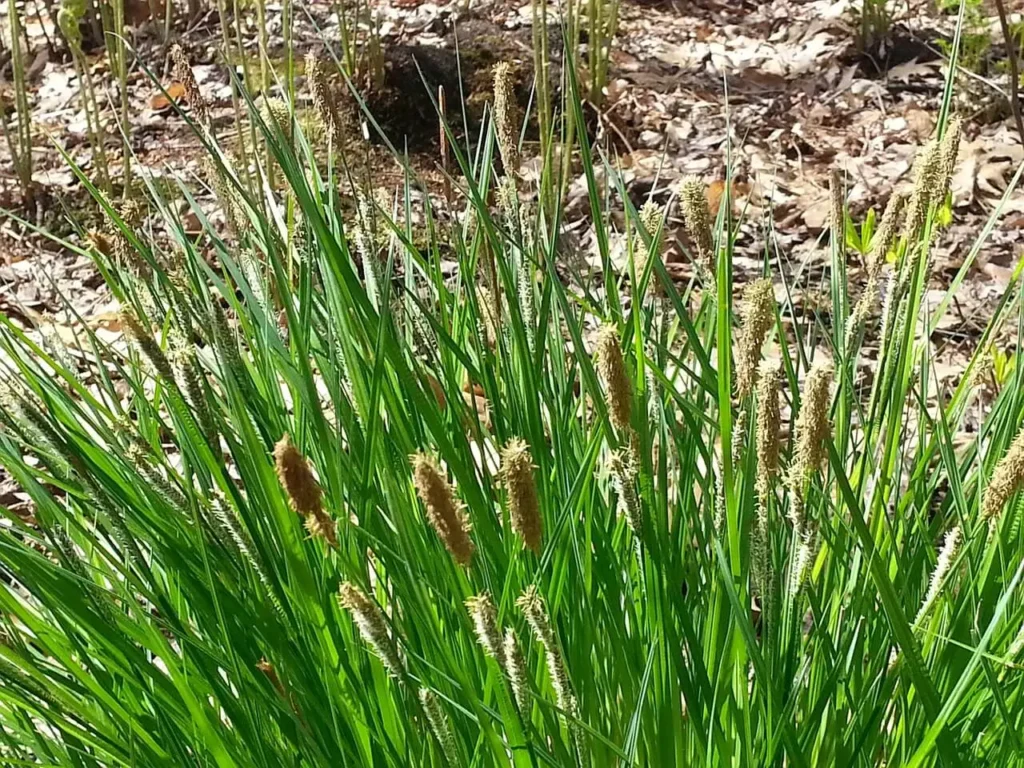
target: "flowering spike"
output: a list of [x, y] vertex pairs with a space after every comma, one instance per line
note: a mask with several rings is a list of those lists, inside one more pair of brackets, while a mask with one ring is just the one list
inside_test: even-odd
[[501, 450], [501, 472], [508, 495], [508, 505], [512, 529], [521, 537], [528, 548], [539, 554], [543, 527], [534, 474], [534, 466], [528, 445], [523, 439], [514, 438]]
[[307, 460], [292, 443], [290, 438], [286, 433], [275, 446], [274, 451], [276, 471], [280, 482], [286, 491], [293, 509], [302, 516], [316, 516], [322, 513], [322, 490], [314, 476]]
[[470, 537], [470, 522], [457, 502], [453, 488], [440, 471], [434, 459], [426, 454], [418, 453], [411, 458], [414, 484], [418, 495], [426, 509], [428, 519], [454, 560], [462, 566], [469, 566], [476, 547]]
[[630, 426], [632, 392], [621, 349], [618, 331], [613, 324], [604, 324], [598, 332], [596, 347], [596, 365], [605, 385], [605, 399], [613, 426], [618, 430], [624, 432], [628, 430]]

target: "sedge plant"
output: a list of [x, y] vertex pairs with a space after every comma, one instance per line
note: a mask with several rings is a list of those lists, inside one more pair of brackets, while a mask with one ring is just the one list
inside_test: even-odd
[[[914, 195], [875, 230], [868, 297], [840, 278], [847, 266], [842, 178], [833, 187], [830, 314], [796, 312], [785, 261], [769, 232], [763, 277], [734, 300], [733, 257], [739, 227], [729, 197], [713, 212], [694, 178], [677, 195], [692, 240], [693, 279], [677, 285], [660, 260], [667, 212], [652, 202], [635, 211], [610, 162], [577, 136], [602, 267], [596, 278], [570, 274], [559, 219], [532, 202], [539, 194], [502, 163], [494, 126], [472, 148], [450, 132], [457, 208], [444, 210], [410, 172], [402, 188], [344, 201], [336, 179], [344, 158], [315, 151], [295, 120], [290, 136], [246, 102], [287, 188], [253, 197], [210, 132], [202, 133], [229, 228], [219, 230], [183, 182], [203, 233], [186, 232], [165, 186], [150, 184], [145, 208], [118, 208], [96, 189], [117, 246], [111, 254], [64, 243], [93, 257], [122, 308], [120, 342], [82, 327], [78, 356], [52, 354], [8, 317], [0, 321], [4, 387], [0, 460], [32, 505], [7, 511], [0, 537], [0, 753], [8, 765], [115, 766], [611, 766], [1022, 765], [1024, 599], [1021, 593], [1024, 372], [1018, 365], [971, 434], [963, 426], [980, 409], [976, 371], [1000, 328], [1024, 324], [1019, 279], [1009, 285], [959, 386], [936, 397], [932, 334], [996, 220], [984, 228], [942, 301], [929, 304], [930, 252], [956, 138], [947, 114], [919, 161]], [[570, 65], [565, 105], [582, 122], [580, 90]], [[627, 269], [613, 269], [610, 242], [626, 234]]]

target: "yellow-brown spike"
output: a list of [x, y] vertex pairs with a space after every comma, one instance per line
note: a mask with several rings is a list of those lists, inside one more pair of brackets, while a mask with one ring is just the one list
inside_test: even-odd
[[285, 491], [294, 510], [302, 516], [316, 516], [322, 513], [322, 491], [306, 459], [292, 443], [290, 438], [286, 433], [274, 447], [275, 468], [280, 482]]
[[453, 488], [441, 472], [433, 458], [420, 452], [411, 458], [414, 485], [418, 495], [426, 509], [428, 519], [454, 560], [460, 565], [469, 566], [476, 547], [470, 537], [470, 523], [463, 510], [456, 500]]
[[528, 444], [522, 439], [514, 438], [501, 450], [501, 474], [507, 491], [509, 515], [512, 529], [522, 538], [526, 546], [536, 553], [540, 554], [543, 526], [534, 473], [534, 466]]

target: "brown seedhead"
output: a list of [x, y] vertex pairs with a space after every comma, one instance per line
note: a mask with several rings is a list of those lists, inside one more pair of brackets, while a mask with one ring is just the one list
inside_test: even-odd
[[509, 515], [512, 529], [522, 538], [526, 546], [536, 553], [540, 552], [543, 527], [534, 473], [535, 468], [528, 444], [522, 439], [514, 438], [501, 450], [501, 475], [507, 491]]
[[210, 112], [209, 107], [199, 87], [194, 75], [189, 61], [180, 45], [173, 45], [170, 53], [173, 65], [172, 77], [183, 85], [186, 98], [199, 125], [208, 130], [211, 124]]
[[292, 443], [290, 438], [286, 433], [275, 446], [274, 451], [275, 466], [278, 477], [288, 496], [293, 509], [302, 516], [317, 516], [322, 514], [322, 490], [311, 469], [307, 460]]
[[433, 458], [423, 453], [418, 453], [411, 457], [413, 472], [413, 481], [418, 495], [426, 510], [428, 519], [454, 560], [460, 565], [469, 566], [476, 547], [470, 537], [470, 523], [464, 511], [456, 500], [454, 490], [446, 478], [441, 472]]

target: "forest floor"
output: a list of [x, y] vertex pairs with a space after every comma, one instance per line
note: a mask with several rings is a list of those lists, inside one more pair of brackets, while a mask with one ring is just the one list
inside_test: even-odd
[[[681, 178], [693, 173], [707, 180], [714, 195], [723, 193], [727, 153], [733, 165], [733, 200], [743, 220], [736, 264], [738, 284], [758, 273], [768, 252], [806, 287], [797, 300], [804, 312], [828, 304], [828, 250], [822, 233], [828, 217], [828, 179], [833, 167], [843, 172], [852, 219], [860, 222], [871, 207], [880, 213], [893, 190], [910, 187], [914, 156], [931, 135], [940, 108], [947, 66], [941, 42], [951, 38], [956, 19], [926, 2], [897, 17], [889, 40], [865, 54], [856, 45], [855, 3], [824, 0], [645, 2], [622, 0], [605, 101], [594, 137], [608, 163], [620, 170], [633, 201], [668, 203]], [[500, 59], [531, 67], [531, 7], [504, 0], [437, 5], [413, 0], [376, 4], [391, 82], [401, 97], [381, 102], [379, 119], [396, 146], [409, 148], [413, 168], [432, 192], [440, 183], [435, 124], [428, 99], [405, 96], [423, 90], [417, 67], [449, 85], [449, 97], [464, 87], [470, 113], [488, 99], [491, 67]], [[99, 210], [57, 149], [62, 148], [89, 173], [92, 168], [76, 73], [68, 54], [46, 47], [54, 25], [36, 3], [22, 11], [31, 49], [26, 58], [35, 140], [36, 210], [18, 212], [74, 243], [104, 226]], [[960, 75], [955, 109], [965, 120], [964, 140], [952, 185], [953, 217], [935, 241], [929, 300], [938, 301], [994, 210], [1024, 154], [1007, 105], [1006, 78], [995, 59], [1001, 48], [994, 42], [988, 71]], [[9, 218], [0, 221], [0, 310], [27, 326], [71, 323], [60, 297], [68, 297], [86, 323], [115, 332], [116, 307], [89, 259]], [[125, 31], [131, 50], [128, 79], [132, 173], [167, 179], [201, 176], [204, 151], [184, 119], [167, 102], [152, 77], [170, 87], [169, 42], [161, 41], [160, 26], [143, 18]], [[956, 297], [955, 308], [935, 336], [938, 383], [954, 383], [1017, 265], [1024, 235], [1024, 191], [1012, 192]], [[223, 37], [216, 9], [170, 30], [191, 56], [194, 72], [221, 125], [232, 125], [230, 74], [221, 56]], [[339, 25], [331, 3], [298, 4], [290, 31], [297, 63], [307, 50], [338, 55]], [[593, 251], [583, 176], [570, 186], [565, 227], [583, 254]], [[122, 144], [114, 120], [117, 89], [101, 50], [90, 57], [101, 103], [109, 105], [108, 149], [115, 158]], [[0, 206], [19, 211], [17, 179], [6, 146], [0, 151]], [[377, 183], [401, 182], [402, 170], [384, 149], [366, 147], [365, 165], [374, 167]], [[281, 5], [266, 6], [269, 60], [285, 59]], [[682, 233], [676, 211], [669, 210], [666, 262], [684, 278], [688, 268], [677, 246]], [[259, 36], [255, 9], [245, 6], [237, 27], [246, 50], [258, 62]], [[998, 336], [1001, 353], [1013, 354], [1018, 344], [1013, 327]], [[848, 266], [852, 282], [860, 281], [863, 267], [855, 257]], [[527, 143], [525, 168], [530, 172], [535, 145]], [[12, 103], [9, 82], [3, 85], [5, 104]], [[3, 76], [11, 78], [8, 53]]]

